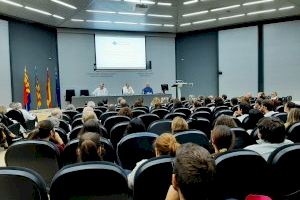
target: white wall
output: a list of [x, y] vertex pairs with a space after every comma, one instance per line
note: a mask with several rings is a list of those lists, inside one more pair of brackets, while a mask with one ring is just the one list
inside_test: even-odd
[[300, 33], [300, 21], [290, 21], [288, 22], [279, 23], [273, 24], [269, 24], [264, 26], [264, 86], [265, 92], [269, 94], [273, 91], [277, 91], [279, 96], [283, 96], [292, 95], [293, 100], [300, 100]]
[[219, 94], [227, 94], [230, 98], [240, 96], [247, 92], [251, 92], [254, 96], [257, 92], [258, 88], [258, 30], [257, 26], [251, 27], [241, 28], [219, 31], [219, 71], [223, 72], [223, 74], [219, 76]]
[[12, 102], [11, 79], [10, 63], [9, 46], [9, 35], [8, 22], [3, 20], [0, 20], [0, 72], [1, 70], [0, 77], [0, 90], [1, 92], [0, 105], [6, 105], [6, 106], [11, 102]]
[[58, 42], [58, 55], [60, 74], [62, 103], [64, 101], [65, 89], [75, 89], [77, 95], [79, 95], [79, 89], [87, 89], [91, 92], [97, 87], [100, 82], [104, 82], [108, 90], [110, 95], [120, 95], [122, 86], [127, 82], [131, 84], [136, 94], [140, 94], [146, 82], [149, 82], [154, 90], [154, 93], [161, 93], [160, 85], [163, 83], [169, 84], [170, 93], [175, 93], [170, 86], [175, 82], [175, 38], [168, 36], [146, 36], [146, 52], [147, 60], [152, 61], [152, 70], [132, 70], [128, 71], [116, 70], [110, 70], [94, 71], [95, 56], [94, 37], [93, 33], [58, 32], [57, 38]]

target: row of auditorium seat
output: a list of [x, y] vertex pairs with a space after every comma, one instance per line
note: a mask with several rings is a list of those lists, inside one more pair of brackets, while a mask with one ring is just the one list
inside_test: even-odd
[[[125, 199], [142, 200], [164, 200], [171, 181], [172, 167], [173, 158], [165, 156], [150, 159], [139, 168], [135, 176], [133, 194], [128, 190], [126, 174], [124, 170], [116, 164], [104, 161], [98, 162], [93, 162], [79, 163], [66, 166], [59, 170], [52, 179], [48, 186], [38, 174], [26, 168], [12, 167], [0, 168], [0, 188], [1, 198], [12, 200], [30, 199], [37, 200], [47, 200], [47, 190], [51, 200], [91, 199], [104, 200], [116, 199], [121, 200]], [[219, 155], [215, 158], [216, 166], [215, 184], [211, 187], [214, 200], [221, 200], [233, 198], [242, 200], [249, 194], [263, 194], [268, 195], [275, 199], [281, 200], [285, 199], [290, 200], [295, 200], [300, 198], [299, 193], [300, 185], [299, 181], [300, 175], [300, 144], [291, 144], [276, 149], [270, 156], [267, 162], [257, 153], [249, 150], [232, 150]]]

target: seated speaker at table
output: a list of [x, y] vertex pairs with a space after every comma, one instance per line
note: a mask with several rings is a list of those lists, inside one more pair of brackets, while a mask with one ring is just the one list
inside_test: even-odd
[[100, 83], [98, 87], [92, 92], [93, 96], [107, 96], [108, 94], [108, 90], [104, 87], [104, 83]]

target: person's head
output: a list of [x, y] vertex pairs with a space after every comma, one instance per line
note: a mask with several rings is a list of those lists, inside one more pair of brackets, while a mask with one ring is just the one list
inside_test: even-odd
[[93, 101], [88, 101], [87, 103], [87, 107], [90, 107], [94, 109], [96, 106], [95, 102]]
[[222, 94], [221, 98], [224, 100], [227, 100], [227, 95], [226, 94]]
[[266, 99], [266, 96], [264, 92], [258, 92], [257, 95], [257, 99], [260, 98], [262, 99]]
[[197, 108], [202, 106], [201, 102], [199, 101], [194, 101], [193, 104], [194, 108]]
[[122, 99], [125, 99], [122, 97], [118, 97], [117, 99], [117, 103], [120, 104]]
[[125, 86], [128, 88], [131, 86], [127, 83], [125, 83]]
[[235, 97], [231, 99], [230, 102], [231, 102], [231, 106], [234, 106], [238, 104], [238, 98]]
[[72, 104], [68, 104], [65, 109], [65, 110], [69, 110], [74, 111], [76, 110], [75, 106]]
[[204, 104], [205, 106], [211, 103], [211, 99], [209, 97], [205, 97], [204, 100]]
[[257, 99], [256, 99], [254, 107], [254, 109], [256, 109], [260, 110], [260, 107], [261, 109], [263, 99], [259, 98]]
[[53, 133], [54, 135], [54, 126], [51, 120], [43, 120], [38, 123], [37, 129], [33, 131], [29, 134], [28, 139], [36, 139], [49, 140], [50, 137]]
[[272, 100], [268, 99], [264, 99], [262, 102], [261, 109], [260, 107], [261, 112], [263, 112], [265, 114], [268, 112], [272, 111], [274, 108], [274, 104]]
[[17, 110], [22, 109], [22, 103], [18, 102], [16, 102], [15, 107]]
[[176, 99], [175, 99], [173, 103], [173, 109], [177, 108], [181, 108], [182, 106], [182, 102], [180, 100]]
[[249, 104], [250, 106], [250, 98], [243, 96], [240, 98], [240, 103]]
[[287, 102], [284, 107], [284, 112], [289, 113], [291, 109], [296, 107], [296, 104], [293, 102]]
[[80, 136], [78, 145], [77, 152], [78, 160], [82, 162], [91, 161], [99, 161], [103, 160], [104, 149], [100, 141], [100, 135], [96, 133], [91, 132], [87, 132]]
[[298, 108], [292, 108], [288, 114], [286, 123], [289, 125], [291, 125], [295, 123], [300, 121], [300, 109]]
[[94, 111], [94, 108], [90, 107], [91, 106], [87, 106], [83, 108], [82, 114], [84, 114], [86, 112], [90, 111]]
[[0, 114], [6, 114], [7, 110], [6, 106], [1, 105], [0, 108]]
[[104, 83], [100, 83], [99, 86], [99, 87], [101, 90], [104, 89]]
[[146, 87], [150, 87], [150, 83], [146, 83], [145, 86]]
[[122, 98], [120, 101], [120, 104], [119, 104], [121, 108], [126, 107], [128, 107], [127, 101], [126, 100]]
[[164, 133], [162, 134], [155, 139], [153, 146], [154, 144], [155, 152], [157, 157], [161, 155], [169, 155], [175, 157], [176, 153], [176, 151], [180, 145], [176, 140], [176, 139], [173, 134], [168, 133]]
[[101, 126], [99, 121], [96, 119], [90, 119], [86, 121], [83, 124], [83, 126], [81, 130], [81, 134], [80, 135], [85, 133], [87, 132], [91, 132], [98, 133], [101, 137], [102, 135], [102, 131], [100, 127]]
[[133, 114], [130, 108], [128, 107], [123, 107], [119, 110], [118, 115], [125, 116], [129, 116], [127, 117], [132, 118]]
[[131, 120], [130, 121], [126, 128], [125, 133], [128, 134], [140, 132], [145, 132], [146, 130], [145, 126], [143, 122], [140, 118], [136, 117], [137, 118], [134, 118]]
[[85, 111], [87, 112], [83, 112], [82, 117], [82, 122], [84, 123], [89, 120], [92, 119], [93, 119], [97, 120], [97, 116], [94, 111]]
[[284, 124], [279, 118], [275, 117], [265, 117], [261, 119], [260, 119], [258, 123], [258, 128], [259, 132], [258, 133], [258, 137], [266, 142], [273, 143], [282, 143], [284, 140], [286, 135], [285, 132], [285, 128]]
[[154, 97], [151, 103], [151, 106], [154, 108], [161, 108], [161, 102], [160, 98], [156, 97]]
[[253, 98], [252, 97], [252, 93], [251, 92], [247, 92], [244, 96], [248, 98], [249, 99]]
[[107, 108], [107, 111], [115, 111], [116, 110], [116, 106], [113, 104], [109, 104]]
[[182, 145], [176, 152], [176, 156], [174, 164], [174, 172], [172, 178], [172, 184], [175, 190], [177, 190], [181, 199], [190, 200], [204, 200], [208, 199], [213, 189], [213, 184], [215, 172], [215, 165], [214, 161], [210, 156], [209, 152], [201, 146], [191, 143], [187, 143]]
[[133, 107], [143, 107], [143, 103], [139, 100], [136, 100], [134, 103]]
[[178, 116], [176, 117], [172, 120], [171, 127], [172, 133], [175, 133], [188, 130], [189, 128], [187, 123], [186, 120], [181, 117]]
[[252, 109], [248, 111], [250, 112], [249, 113], [248, 128], [250, 129], [254, 129], [256, 127], [259, 120], [264, 117], [264, 115], [260, 110], [256, 109]]
[[222, 115], [218, 117], [215, 122], [214, 127], [220, 125], [224, 125], [229, 127], [230, 128], [236, 128], [237, 126], [234, 120], [231, 116], [226, 115]]
[[271, 99], [278, 99], [278, 95], [276, 91], [273, 91], [271, 94]]
[[51, 116], [58, 119], [62, 119], [62, 111], [58, 108], [56, 108], [51, 111]]
[[251, 109], [250, 105], [247, 103], [240, 103], [238, 107], [238, 110], [243, 114], [248, 114], [250, 109]]
[[228, 126], [222, 125], [217, 125], [219, 126], [215, 126], [211, 133], [211, 142], [214, 148], [215, 152], [216, 153], [217, 153], [223, 150], [231, 150], [234, 146], [235, 140], [235, 136]]
[[214, 101], [215, 105], [215, 107], [222, 106], [224, 105], [224, 102], [222, 98], [220, 97], [216, 97]]

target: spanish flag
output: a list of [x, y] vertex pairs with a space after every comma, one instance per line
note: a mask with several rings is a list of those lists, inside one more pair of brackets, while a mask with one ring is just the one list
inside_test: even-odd
[[35, 69], [35, 81], [36, 95], [37, 109], [38, 109], [42, 106], [42, 102], [41, 89], [39, 81], [36, 70], [36, 66]]
[[29, 78], [26, 67], [25, 65], [24, 74], [24, 80], [23, 95], [24, 95], [23, 97], [23, 101], [24, 105], [27, 110], [30, 110], [31, 99], [30, 90], [30, 83]]
[[52, 108], [52, 104], [51, 89], [51, 82], [50, 75], [47, 67], [47, 83], [46, 88], [47, 100], [47, 104], [48, 108]]

